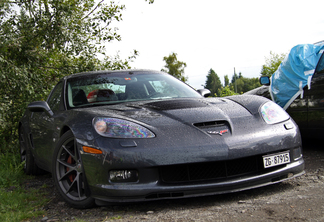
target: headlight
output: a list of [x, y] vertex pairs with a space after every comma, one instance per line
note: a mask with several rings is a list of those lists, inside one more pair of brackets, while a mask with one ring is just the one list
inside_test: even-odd
[[261, 114], [263, 118], [267, 124], [273, 124], [281, 122], [289, 119], [290, 117], [280, 106], [275, 103], [271, 101], [267, 102], [268, 103], [263, 104], [260, 110]]
[[113, 118], [97, 117], [93, 119], [93, 125], [97, 133], [101, 135], [106, 137], [119, 138], [151, 138], [155, 137], [154, 133], [150, 131], [150, 130], [138, 124], [129, 121]]

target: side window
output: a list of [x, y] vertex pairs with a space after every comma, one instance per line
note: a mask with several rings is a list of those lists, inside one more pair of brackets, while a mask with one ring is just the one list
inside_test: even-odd
[[52, 110], [52, 111], [56, 111], [59, 110], [61, 100], [62, 90], [63, 83], [61, 82], [57, 84], [53, 90], [47, 102], [49, 106]]

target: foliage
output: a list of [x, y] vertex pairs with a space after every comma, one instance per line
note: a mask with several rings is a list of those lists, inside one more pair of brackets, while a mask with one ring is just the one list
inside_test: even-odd
[[235, 93], [242, 94], [253, 89], [261, 86], [261, 85], [258, 78], [249, 78], [243, 77], [242, 73], [238, 73], [240, 74], [238, 75], [235, 73], [232, 78], [232, 80], [230, 84], [229, 85], [234, 91]]
[[232, 88], [228, 85], [224, 87], [221, 87], [220, 93], [219, 96], [222, 97], [230, 96], [234, 95], [238, 95], [238, 93], [235, 93], [233, 88]]
[[224, 86], [228, 86], [229, 84], [229, 80], [228, 75], [225, 75], [224, 78]]
[[212, 69], [210, 69], [208, 73], [206, 82], [204, 87], [210, 90], [212, 97], [217, 97], [215, 96], [220, 95], [221, 90], [222, 86], [221, 82], [218, 76], [214, 70]]
[[241, 77], [242, 77], [242, 76], [241, 72], [239, 77], [235, 72], [234, 75], [232, 77], [231, 83], [234, 84], [237, 79]]
[[36, 190], [34, 189], [26, 191], [21, 187], [22, 181], [29, 177], [23, 173], [23, 164], [20, 160], [19, 152], [11, 152], [17, 149], [17, 144], [11, 145], [13, 147], [8, 147], [8, 145], [1, 142], [0, 151], [0, 221], [20, 221], [25, 220], [29, 218], [40, 216], [44, 213], [41, 209], [44, 203], [48, 201], [45, 197], [44, 199], [42, 190]]
[[213, 69], [210, 69], [208, 73], [206, 82], [204, 87], [210, 90], [212, 96], [217, 96], [222, 97], [226, 96], [242, 94], [253, 89], [258, 87], [261, 86], [261, 85], [258, 78], [247, 78], [243, 77], [242, 73], [238, 73], [240, 74], [238, 76], [236, 73], [232, 76], [232, 80], [229, 84], [229, 79], [227, 75], [224, 76], [224, 83], [225, 81], [224, 87], [221, 83], [218, 76]]
[[[117, 56], [112, 58], [105, 55], [106, 50], [105, 43], [122, 39], [111, 25], [112, 21], [121, 21], [124, 5], [115, 5], [113, 1], [107, 4], [103, 0], [99, 1], [94, 0], [50, 1], [36, 0], [32, 1], [26, 0], [16, 1], [2, 0], [0, 4], [0, 56], [0, 136], [5, 142], [9, 142], [16, 138], [18, 121], [28, 103], [37, 100], [45, 100], [53, 86], [60, 78], [73, 73], [101, 69], [119, 69], [130, 68], [129, 62], [138, 55], [136, 51], [127, 59], [123, 61]], [[104, 59], [99, 59], [99, 55], [103, 55]]]
[[234, 82], [230, 84], [230, 87], [234, 89], [234, 92], [241, 94], [245, 93], [246, 92], [261, 86], [261, 85], [258, 78], [246, 78], [244, 77], [240, 74], [239, 78], [234, 81]]
[[6, 190], [0, 187], [0, 221], [9, 222], [17, 221], [17, 222], [21, 221], [25, 221], [30, 218], [38, 217], [44, 214], [42, 207], [48, 200], [43, 197], [43, 192], [40, 192], [40, 190], [33, 189], [27, 191], [19, 187], [12, 190]]
[[15, 153], [6, 151], [2, 153], [0, 153], [0, 188], [2, 188], [14, 186], [19, 186], [24, 177], [23, 170], [22, 172], [23, 167], [23, 163], [21, 163], [20, 159], [19, 152]]
[[178, 61], [176, 53], [172, 53], [168, 56], [165, 56], [162, 60], [166, 62], [166, 65], [164, 67], [167, 69], [161, 69], [161, 71], [166, 72], [180, 80], [184, 82], [185, 82], [189, 79], [188, 78], [184, 76], [184, 68], [187, 66], [185, 62]]
[[272, 74], [277, 70], [281, 63], [284, 59], [286, 55], [287, 54], [281, 53], [283, 54], [278, 54], [271, 52], [270, 51], [270, 56], [267, 58], [265, 58], [266, 64], [262, 66], [261, 74], [262, 76], [266, 76], [271, 77]]

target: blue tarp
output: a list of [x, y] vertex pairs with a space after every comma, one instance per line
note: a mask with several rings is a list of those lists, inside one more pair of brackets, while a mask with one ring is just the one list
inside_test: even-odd
[[318, 44], [301, 44], [296, 46], [292, 48], [290, 52], [285, 58], [271, 78], [270, 93], [272, 100], [285, 109], [300, 95], [302, 98], [303, 94], [303, 89], [307, 84], [309, 90], [311, 86], [310, 83], [315, 70], [317, 64], [323, 52], [324, 48], [324, 43], [320, 43]]

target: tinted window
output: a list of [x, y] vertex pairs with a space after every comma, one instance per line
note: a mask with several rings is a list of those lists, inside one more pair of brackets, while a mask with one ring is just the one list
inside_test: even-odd
[[53, 90], [47, 102], [49, 106], [52, 110], [53, 111], [59, 110], [60, 103], [61, 101], [62, 87], [63, 83], [61, 82], [57, 84]]

